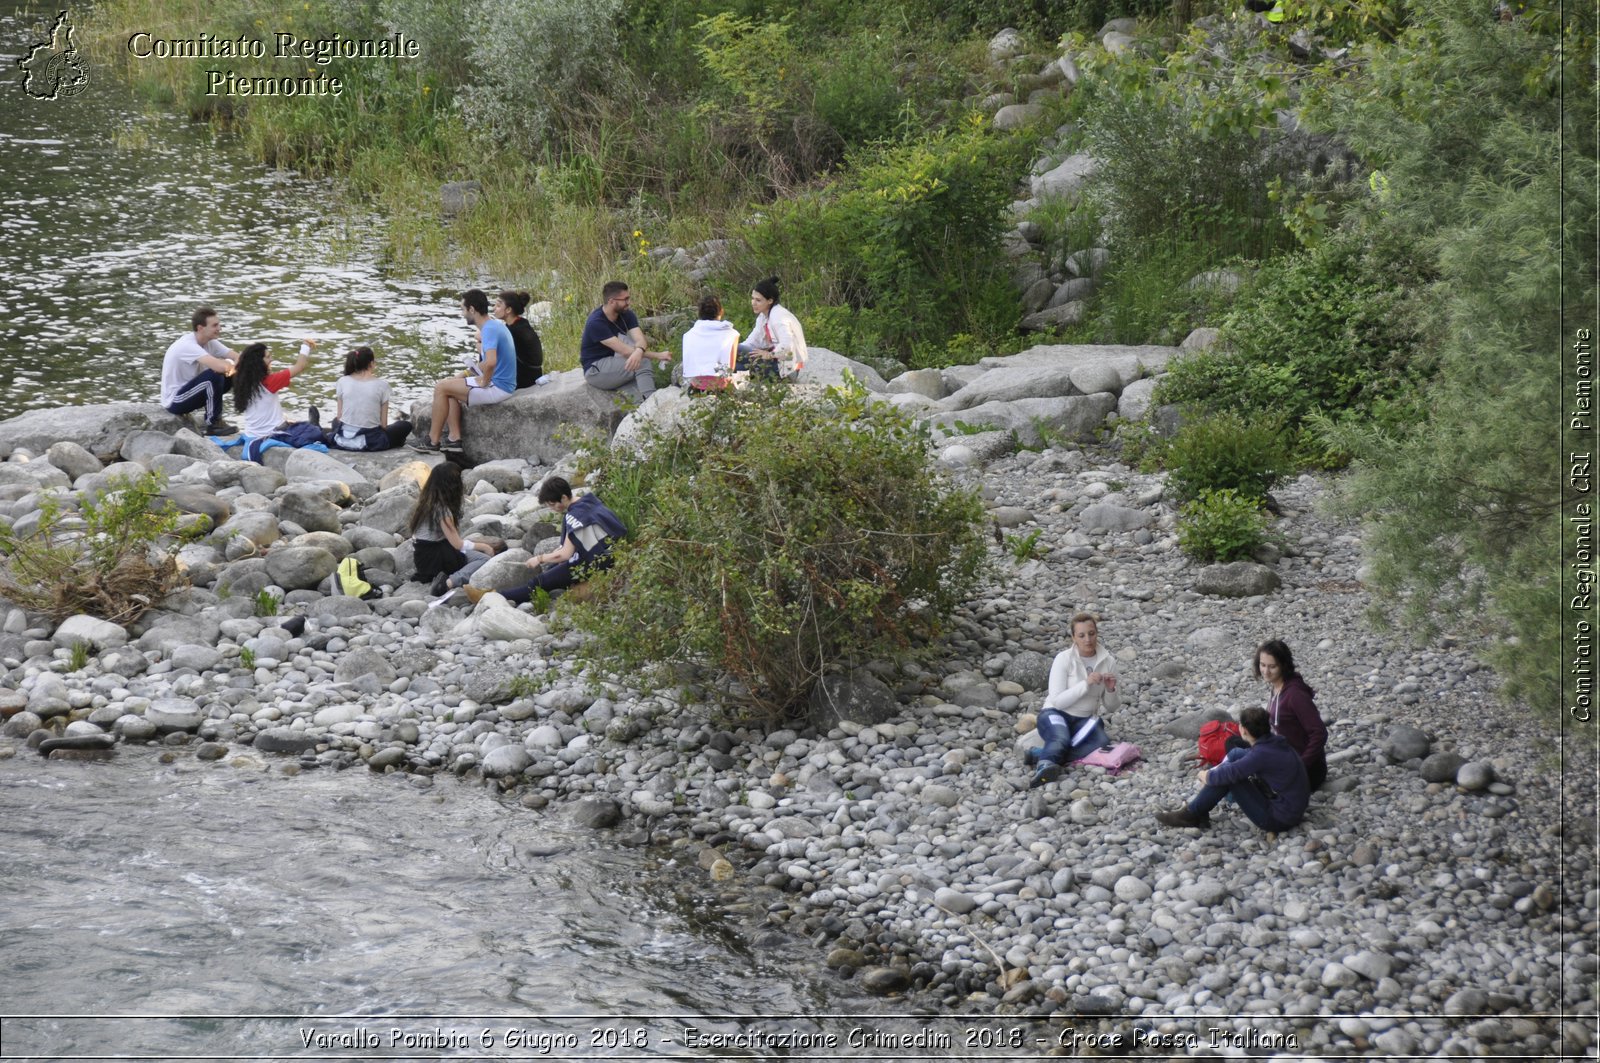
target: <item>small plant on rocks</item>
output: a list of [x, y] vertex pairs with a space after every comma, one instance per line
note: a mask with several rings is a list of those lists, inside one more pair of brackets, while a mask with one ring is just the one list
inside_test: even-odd
[[255, 595], [255, 616], [260, 617], [269, 617], [278, 615], [281, 597], [263, 588]]
[[19, 535], [10, 525], [0, 524], [0, 597], [58, 620], [84, 613], [122, 624], [135, 620], [183, 582], [175, 560], [178, 550], [190, 536], [178, 532], [179, 512], [160, 495], [164, 480], [156, 472], [140, 476], [115, 478], [98, 496], [85, 498], [76, 514], [69, 512], [55, 495], [46, 492], [40, 496], [40, 518], [34, 531]]
[[89, 647], [87, 643], [80, 641], [76, 641], [71, 648], [68, 660], [68, 670], [74, 672], [83, 670], [87, 665], [89, 657]]
[[1191, 557], [1202, 562], [1227, 562], [1246, 558], [1262, 544], [1267, 519], [1256, 501], [1232, 489], [1204, 490], [1181, 508], [1178, 526], [1179, 547]]
[[240, 665], [243, 669], [253, 671], [256, 666], [256, 655], [254, 650], [248, 647], [245, 647], [240, 649], [239, 660]]

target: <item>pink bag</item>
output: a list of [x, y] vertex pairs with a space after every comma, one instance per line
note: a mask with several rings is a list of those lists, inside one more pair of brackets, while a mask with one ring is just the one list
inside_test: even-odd
[[1105, 768], [1109, 774], [1116, 775], [1129, 768], [1129, 766], [1142, 759], [1142, 752], [1137, 745], [1127, 742], [1119, 742], [1108, 748], [1097, 749], [1080, 759], [1077, 763]]

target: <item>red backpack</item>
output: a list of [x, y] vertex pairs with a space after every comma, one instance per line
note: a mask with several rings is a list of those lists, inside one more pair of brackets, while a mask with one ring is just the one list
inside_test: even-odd
[[1231, 721], [1219, 721], [1213, 720], [1205, 723], [1200, 730], [1198, 741], [1198, 757], [1204, 763], [1210, 766], [1218, 765], [1224, 760], [1227, 752], [1226, 743], [1229, 738], [1241, 737], [1241, 730], [1238, 723]]

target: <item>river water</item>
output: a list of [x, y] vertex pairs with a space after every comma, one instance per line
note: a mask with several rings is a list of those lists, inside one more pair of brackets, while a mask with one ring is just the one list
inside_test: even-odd
[[[875, 1009], [890, 1023], [893, 1005], [865, 999], [821, 968], [810, 945], [792, 940], [757, 950], [729, 931], [749, 915], [708, 910], [708, 894], [689, 892], [660, 849], [623, 849], [612, 834], [569, 827], [555, 813], [529, 812], [480, 787], [441, 777], [425, 790], [408, 777], [355, 771], [287, 777], [250, 754], [243, 765], [198, 762], [183, 753], [169, 765], [152, 749], [127, 749], [110, 763], [50, 763], [25, 750], [0, 766], [0, 965], [4, 1058], [126, 1055], [147, 1058], [328, 1056], [342, 1047], [345, 1058], [472, 1056], [499, 1058], [538, 1056], [538, 1038], [577, 1038], [556, 1056], [689, 1057], [685, 1030], [735, 1032], [755, 1025], [844, 1037], [864, 1020], [829, 1017]], [[336, 1039], [318, 1050], [315, 1033]]]
[[[419, 396], [449, 358], [467, 349], [472, 336], [460, 318], [457, 286], [393, 272], [381, 262], [381, 220], [338, 204], [337, 187], [276, 172], [251, 162], [234, 142], [161, 107], [141, 105], [112, 72], [89, 65], [87, 86], [70, 98], [39, 100], [26, 95], [17, 62], [48, 29], [60, 6], [0, 1], [0, 420], [45, 404], [67, 405], [157, 397], [161, 358], [168, 344], [188, 330], [190, 313], [202, 303], [219, 308], [224, 340], [236, 350], [257, 339], [288, 355], [307, 334], [322, 340], [318, 362], [296, 383], [291, 415], [307, 400], [328, 406], [346, 349], [371, 344], [400, 398]], [[81, 36], [86, 12], [75, 5], [71, 12]]]

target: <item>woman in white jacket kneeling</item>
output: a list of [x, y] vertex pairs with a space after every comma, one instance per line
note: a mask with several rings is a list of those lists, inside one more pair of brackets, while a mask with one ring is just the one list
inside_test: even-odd
[[751, 292], [751, 306], [757, 316], [748, 340], [739, 345], [739, 354], [746, 356], [747, 365], [753, 376], [791, 377], [804, 367], [807, 356], [805, 336], [798, 319], [786, 308], [779, 304], [778, 279], [770, 277], [757, 283]]
[[1099, 646], [1097, 618], [1092, 613], [1082, 612], [1071, 617], [1072, 646], [1058, 654], [1051, 667], [1047, 696], [1036, 725], [1044, 745], [1028, 753], [1038, 763], [1029, 789], [1054, 781], [1063, 765], [1087, 755], [1107, 741], [1100, 714], [1120, 707], [1115, 656]]

